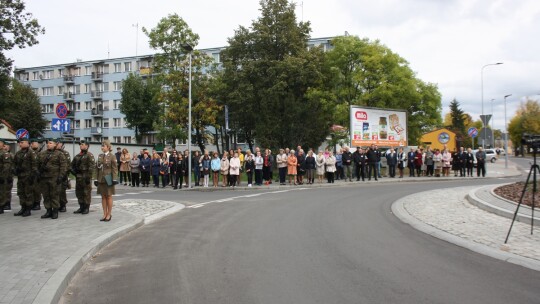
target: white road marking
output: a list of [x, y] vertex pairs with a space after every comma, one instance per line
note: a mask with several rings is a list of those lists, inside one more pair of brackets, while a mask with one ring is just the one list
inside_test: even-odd
[[295, 188], [293, 189], [282, 190], [267, 192], [259, 193], [240, 196], [221, 199], [202, 203], [197, 204], [186, 207], [193, 209], [200, 208], [204, 206], [209, 204], [226, 202], [235, 200], [236, 199], [246, 198], [250, 198], [268, 194], [275, 194], [288, 192], [302, 190], [307, 190], [311, 188]]

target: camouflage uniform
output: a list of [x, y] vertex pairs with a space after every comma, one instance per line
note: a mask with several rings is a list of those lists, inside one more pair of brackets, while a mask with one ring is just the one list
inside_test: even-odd
[[[95, 166], [95, 159], [92, 153], [81, 149], [81, 152], [74, 157], [71, 163], [71, 171], [76, 177], [76, 181], [75, 192], [80, 208], [73, 213], [88, 214], [91, 201], [91, 193], [92, 187], [91, 183], [93, 171]], [[81, 144], [85, 144], [85, 142], [81, 140]]]
[[[39, 210], [41, 209], [40, 204], [42, 196], [41, 193], [40, 188], [39, 181], [35, 183], [34, 184], [32, 188], [33, 196], [33, 205], [32, 210]], [[31, 149], [35, 152], [36, 156], [37, 158], [42, 151], [39, 147], [40, 146], [35, 147], [31, 145]], [[31, 142], [37, 142], [39, 141], [31, 140]]]
[[38, 166], [36, 153], [28, 147], [26, 148], [22, 148], [16, 153], [14, 158], [15, 172], [18, 178], [17, 181], [17, 194], [19, 198], [21, 210], [13, 215], [20, 216], [26, 217], [31, 215], [30, 211], [33, 205], [33, 190]]
[[43, 215], [42, 218], [51, 218], [56, 219], [58, 216], [58, 210], [60, 206], [59, 199], [59, 192], [60, 186], [64, 180], [64, 178], [66, 171], [66, 161], [63, 153], [53, 148], [47, 150], [39, 155], [39, 171], [41, 191], [43, 195], [44, 205], [47, 210], [46, 214]]
[[5, 210], [10, 210], [11, 195], [11, 191], [13, 183], [13, 158], [10, 152], [6, 151], [3, 147], [3, 144], [6, 144], [6, 142], [0, 139], [1, 144], [0, 147], [0, 214], [4, 213], [5, 207], [10, 207]]
[[64, 159], [66, 164], [66, 170], [63, 176], [65, 177], [64, 181], [60, 184], [59, 193], [59, 201], [60, 205], [59, 212], [66, 212], [67, 198], [66, 190], [71, 188], [70, 185], [69, 175], [70, 171], [71, 159], [69, 152], [68, 152], [62, 148], [57, 149], [64, 155]]

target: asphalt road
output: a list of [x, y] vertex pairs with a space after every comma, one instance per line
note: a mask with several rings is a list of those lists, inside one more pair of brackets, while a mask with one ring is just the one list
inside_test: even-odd
[[[186, 193], [182, 199], [200, 203], [226, 197], [236, 197], [232, 200], [206, 204], [199, 208], [190, 208], [137, 230], [110, 245], [80, 270], [62, 298], [62, 303], [230, 303], [239, 304], [266, 303], [270, 304], [365, 303], [538, 303], [540, 298], [540, 273], [475, 253], [424, 234], [399, 221], [390, 211], [392, 202], [404, 195], [435, 188], [487, 183], [495, 180], [476, 180], [464, 182], [434, 182], [362, 185], [357, 187], [325, 188], [261, 194], [263, 191], [195, 193]], [[167, 199], [171, 192], [162, 192], [160, 199]]]

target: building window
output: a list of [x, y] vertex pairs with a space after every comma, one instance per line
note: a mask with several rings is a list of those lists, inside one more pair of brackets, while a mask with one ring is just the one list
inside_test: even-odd
[[131, 72], [132, 70], [132, 63], [130, 62], [126, 62], [124, 63], [125, 67], [125, 72]]
[[58, 86], [58, 95], [62, 95], [64, 92], [64, 86]]
[[114, 118], [113, 123], [114, 121], [114, 127], [116, 128], [121, 127], [121, 118]]
[[114, 91], [121, 91], [122, 87], [122, 82], [120, 81], [115, 81], [117, 82], [113, 82], [114, 87]]
[[103, 121], [103, 128], [109, 128], [109, 120], [108, 118], [104, 118]]
[[96, 87], [97, 91], [104, 92], [108, 92], [109, 90], [109, 83], [107, 82], [102, 83], [96, 84]]
[[113, 136], [113, 143], [121, 143], [121, 136]]
[[75, 111], [80, 111], [81, 109], [81, 104], [80, 102], [76, 102], [74, 103], [75, 109]]
[[53, 78], [53, 70], [47, 70], [43, 71], [43, 79], [49, 79]]
[[91, 137], [85, 137], [85, 141], [90, 142], [91, 141]]
[[72, 75], [76, 76], [80, 76], [81, 74], [81, 69], [80, 67], [76, 67], [74, 70], [74, 74]]
[[113, 104], [114, 108], [112, 109], [118, 110], [121, 103], [121, 100], [113, 100]]
[[32, 78], [33, 76], [32, 80], [38, 80], [39, 78], [39, 72], [35, 71], [31, 74], [33, 75]]
[[92, 71], [92, 66], [85, 66], [85, 75], [91, 75]]
[[85, 128], [91, 128], [92, 126], [92, 120], [90, 119], [85, 119]]
[[42, 96], [52, 96], [53, 94], [53, 87], [46, 87], [42, 88]]
[[42, 113], [52, 113], [54, 108], [54, 105], [52, 104], [42, 104]]
[[121, 71], [121, 63], [114, 63], [114, 72], [116, 73], [120, 73]]
[[212, 55], [215, 63], [220, 63], [220, 53], [213, 53]]
[[131, 137], [129, 136], [124, 136], [124, 143], [131, 144]]
[[61, 79], [64, 75], [64, 69], [62, 68], [60, 69], [58, 69], [58, 74]]
[[76, 94], [80, 94], [80, 85], [76, 85], [74, 86], [75, 90], [74, 93]]
[[92, 107], [91, 102], [87, 101], [86, 103], [85, 101], [85, 110], [88, 111], [92, 109]]
[[80, 129], [81, 121], [79, 120], [75, 120], [74, 123], [73, 129]]

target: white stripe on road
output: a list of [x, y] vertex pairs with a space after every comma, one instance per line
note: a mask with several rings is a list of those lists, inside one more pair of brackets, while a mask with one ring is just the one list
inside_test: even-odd
[[193, 209], [200, 208], [204, 206], [209, 204], [226, 202], [235, 200], [236, 199], [246, 198], [250, 198], [268, 194], [275, 194], [288, 192], [302, 190], [306, 190], [310, 188], [293, 188], [295, 189], [291, 189], [275, 191], [259, 193], [240, 196], [227, 198], [196, 204], [186, 207]]

